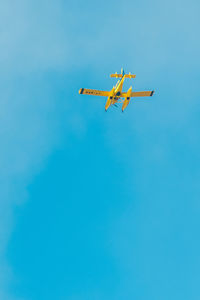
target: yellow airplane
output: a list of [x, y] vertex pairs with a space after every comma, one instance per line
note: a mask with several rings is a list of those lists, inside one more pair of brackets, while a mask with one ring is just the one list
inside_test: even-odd
[[[128, 105], [131, 97], [138, 97], [153, 96], [154, 92], [155, 91], [148, 91], [132, 92], [132, 88], [131, 86], [127, 92], [122, 92], [123, 85], [125, 78], [134, 78], [137, 76], [136, 75], [129, 73], [130, 74], [125, 74], [123, 69], [121, 69], [121, 74], [115, 73], [116, 74], [111, 74], [110, 77], [120, 78], [120, 79], [117, 83], [112, 89], [111, 91], [103, 91], [92, 89], [88, 89], [82, 88], [79, 90], [79, 94], [84, 94], [98, 96], [103, 96], [108, 97], [105, 107], [106, 112], [111, 105], [115, 105], [116, 107], [116, 103], [123, 103], [122, 108], [122, 113]], [[123, 98], [125, 99], [120, 99]]]

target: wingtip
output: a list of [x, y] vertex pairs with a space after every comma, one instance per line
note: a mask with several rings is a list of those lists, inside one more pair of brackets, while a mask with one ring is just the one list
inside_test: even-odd
[[155, 92], [154, 90], [152, 91], [150, 96], [153, 96]]

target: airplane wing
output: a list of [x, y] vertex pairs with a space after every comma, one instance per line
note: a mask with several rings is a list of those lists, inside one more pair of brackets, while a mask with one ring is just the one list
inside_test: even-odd
[[104, 96], [108, 97], [110, 94], [110, 92], [108, 91], [103, 91], [92, 89], [88, 89], [82, 88], [79, 90], [79, 94], [84, 94], [98, 96]]
[[154, 92], [155, 91], [142, 91], [140, 92], [133, 92], [131, 93], [131, 97], [142, 97], [149, 96], [153, 96]]
[[[130, 96], [128, 97], [142, 97], [149, 96], [153, 96], [154, 92], [155, 91], [142, 91], [140, 92], [132, 92]], [[122, 92], [121, 97], [127, 97], [127, 93], [123, 93]]]

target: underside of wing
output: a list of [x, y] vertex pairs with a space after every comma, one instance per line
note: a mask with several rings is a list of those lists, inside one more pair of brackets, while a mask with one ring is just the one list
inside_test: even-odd
[[153, 96], [154, 92], [155, 91], [142, 91], [140, 92], [133, 92], [131, 93], [131, 97], [142, 97], [149, 96]]
[[131, 94], [127, 93], [129, 92], [124, 92], [120, 94], [120, 97], [124, 98], [135, 97], [144, 97], [153, 96], [154, 92], [155, 91], [143, 91], [139, 92], [131, 92]]
[[109, 91], [103, 91], [92, 89], [88, 89], [82, 88], [79, 90], [79, 94], [84, 94], [98, 96], [104, 96], [108, 97], [110, 93]]

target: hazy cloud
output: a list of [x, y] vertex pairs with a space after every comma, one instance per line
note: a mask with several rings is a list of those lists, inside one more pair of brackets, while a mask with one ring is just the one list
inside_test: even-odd
[[53, 95], [53, 90], [45, 76], [47, 71], [65, 69], [69, 58], [68, 51], [68, 44], [66, 30], [62, 25], [63, 18], [65, 17], [62, 12], [62, 2], [60, 1], [18, 1], [0, 1], [0, 45], [1, 49], [0, 60], [1, 67], [0, 74], [1, 85], [0, 92], [0, 138], [1, 142], [0, 155], [0, 298], [5, 300], [13, 298], [9, 292], [10, 281], [15, 278], [6, 260], [6, 247], [13, 229], [14, 224], [13, 211], [15, 207], [26, 200], [27, 196], [27, 185], [35, 174], [39, 171], [45, 160], [59, 140], [58, 128], [59, 126], [59, 111], [55, 109], [55, 103], [56, 99]]

